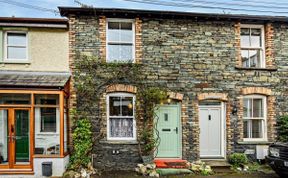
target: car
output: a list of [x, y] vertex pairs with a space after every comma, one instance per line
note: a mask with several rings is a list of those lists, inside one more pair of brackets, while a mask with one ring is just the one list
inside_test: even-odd
[[288, 143], [283, 143], [278, 142], [274, 143], [269, 146], [268, 155], [267, 157], [266, 155], [266, 160], [269, 165], [281, 178], [288, 177]]

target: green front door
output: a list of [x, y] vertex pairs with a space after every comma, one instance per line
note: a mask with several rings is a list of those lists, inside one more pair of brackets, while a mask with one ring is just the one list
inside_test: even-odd
[[29, 114], [29, 110], [23, 110], [17, 109], [14, 114], [15, 120], [15, 138], [14, 136], [15, 144], [15, 154], [16, 158], [15, 159], [16, 163], [30, 162], [29, 161], [29, 118], [30, 118]]
[[180, 113], [180, 109], [179, 105], [161, 105], [156, 112], [156, 116], [154, 120], [157, 127], [157, 129], [155, 132], [155, 137], [159, 136], [160, 143], [158, 148], [155, 153], [156, 157], [159, 158], [177, 158], [181, 157], [181, 134]]

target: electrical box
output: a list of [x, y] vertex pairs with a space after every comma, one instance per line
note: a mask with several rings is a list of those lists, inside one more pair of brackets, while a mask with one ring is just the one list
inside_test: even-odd
[[264, 145], [257, 145], [256, 148], [256, 158], [260, 160], [266, 159], [265, 158], [268, 154], [268, 147], [270, 146]]

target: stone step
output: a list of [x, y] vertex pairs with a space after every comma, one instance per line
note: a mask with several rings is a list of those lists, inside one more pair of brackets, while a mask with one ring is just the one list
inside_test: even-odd
[[225, 160], [201, 160], [204, 162], [208, 165], [210, 165], [214, 172], [217, 173], [231, 173], [234, 171], [232, 170], [231, 169], [231, 165]]
[[175, 159], [158, 159], [154, 160], [154, 162], [155, 163], [157, 168], [173, 168], [180, 169], [187, 168], [187, 160]]
[[157, 168], [156, 170], [159, 174], [161, 176], [175, 175], [186, 174], [191, 174], [192, 172], [191, 170], [187, 169], [171, 168]]

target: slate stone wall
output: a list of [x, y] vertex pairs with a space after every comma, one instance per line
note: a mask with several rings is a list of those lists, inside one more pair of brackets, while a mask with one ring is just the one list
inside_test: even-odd
[[[243, 95], [242, 89], [247, 87], [262, 88], [273, 91], [269, 97], [275, 98], [275, 102], [271, 102], [269, 106], [272, 119], [268, 122], [269, 128], [271, 125], [271, 134], [274, 134], [276, 117], [288, 113], [287, 103], [288, 87], [288, 65], [287, 61], [288, 53], [288, 32], [286, 24], [281, 24], [269, 23], [269, 28], [264, 28], [272, 31], [264, 34], [269, 36], [269, 54], [273, 55], [268, 59], [272, 61], [273, 67], [268, 70], [262, 69], [245, 69], [239, 68], [239, 37], [237, 33], [237, 28], [239, 28], [239, 23], [246, 23], [237, 21], [216, 21], [188, 19], [181, 20], [169, 19], [159, 19], [139, 18], [136, 24], [141, 25], [137, 38], [140, 44], [136, 44], [141, 54], [135, 55], [139, 57], [138, 62], [144, 64], [148, 67], [144, 74], [148, 83], [157, 83], [165, 87], [171, 91], [184, 94], [185, 107], [182, 111], [187, 117], [184, 121], [182, 118], [183, 140], [183, 158], [191, 161], [199, 159], [199, 131], [198, 102], [197, 95], [204, 93], [221, 93], [227, 95], [227, 100], [225, 103], [227, 111], [226, 117], [226, 130], [227, 154], [235, 152], [243, 152], [248, 148], [255, 149], [255, 145], [238, 144], [241, 139], [241, 126], [239, 129], [239, 122], [242, 122], [241, 114], [236, 115], [232, 115], [230, 111], [233, 105], [236, 105], [238, 109], [242, 107], [240, 100]], [[94, 166], [107, 169], [132, 169], [140, 160], [138, 150], [138, 145], [134, 143], [113, 143], [105, 141], [105, 136], [103, 142], [95, 143], [94, 150], [95, 157]], [[75, 35], [70, 37], [75, 37], [75, 44], [70, 45], [74, 52], [79, 51], [83, 54], [88, 55], [95, 55], [102, 59], [105, 54], [101, 48], [102, 41], [100, 37], [102, 32], [99, 28], [99, 18], [87, 16], [74, 16], [73, 23], [70, 23], [70, 31], [75, 31]], [[105, 109], [105, 98], [100, 104], [86, 101], [92, 99], [79, 97], [77, 99], [77, 109], [81, 110], [89, 102], [91, 108], [95, 113], [91, 113], [91, 119], [94, 124], [94, 129], [95, 137], [105, 125], [96, 122], [98, 113]], [[70, 54], [71, 64], [73, 70], [73, 60], [77, 60], [74, 53]], [[273, 141], [274, 136], [268, 141]]]

